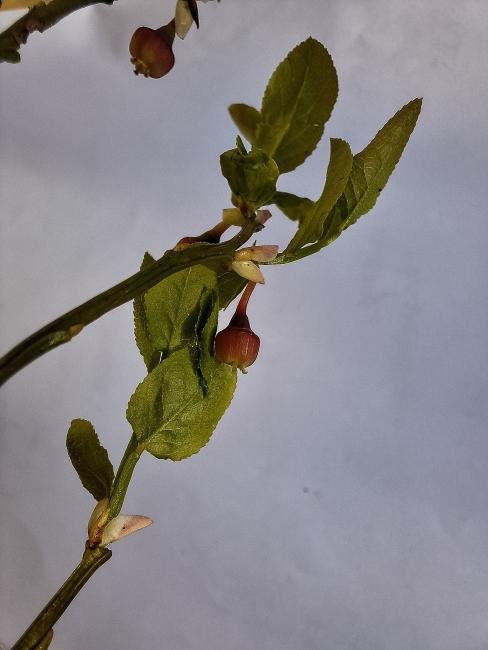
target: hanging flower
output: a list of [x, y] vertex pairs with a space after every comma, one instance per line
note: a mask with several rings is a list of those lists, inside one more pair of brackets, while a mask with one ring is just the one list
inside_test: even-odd
[[246, 373], [246, 368], [253, 364], [257, 357], [260, 346], [260, 338], [252, 331], [246, 311], [249, 299], [255, 286], [255, 282], [249, 282], [246, 287], [237, 306], [236, 310], [227, 327], [219, 332], [216, 336], [215, 341], [215, 356], [217, 360], [240, 369], [244, 373]]
[[155, 30], [147, 27], [139, 27], [134, 33], [130, 42], [129, 49], [131, 56], [131, 61], [135, 67], [134, 74], [141, 74], [147, 77], [156, 78], [160, 78], [167, 74], [173, 67], [175, 62], [175, 58], [172, 49], [175, 33], [175, 22], [173, 19], [169, 24]]

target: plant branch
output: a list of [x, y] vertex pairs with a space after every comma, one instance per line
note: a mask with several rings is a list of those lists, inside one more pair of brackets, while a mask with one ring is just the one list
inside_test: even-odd
[[113, 4], [114, 0], [53, 0], [48, 4], [41, 2], [33, 7], [17, 21], [0, 34], [0, 61], [15, 63], [20, 62], [20, 57], [19, 50], [21, 45], [25, 44], [30, 34], [36, 31], [42, 32], [51, 27], [70, 14], [75, 11], [88, 6], [96, 4]]
[[34, 650], [40, 647], [48, 647], [39, 645], [49, 639], [54, 625], [59, 619], [71, 602], [94, 573], [99, 568], [110, 559], [112, 552], [106, 548], [98, 547], [91, 549], [87, 544], [80, 563], [74, 570], [62, 586], [12, 648], [12, 650]]
[[[39, 650], [43, 647], [47, 648], [52, 637], [54, 624], [58, 621], [71, 602], [98, 568], [111, 558], [112, 552], [106, 548], [97, 545], [90, 546], [87, 540], [82, 560], [70, 576], [13, 647], [12, 650]], [[136, 464], [144, 450], [144, 446], [139, 444], [135, 435], [133, 433], [122, 458], [113, 484], [109, 501], [109, 508], [108, 521], [117, 516], [120, 511]]]
[[0, 359], [0, 386], [18, 371], [48, 351], [64, 343], [68, 342], [87, 325], [114, 309], [142, 294], [165, 278], [183, 269], [201, 263], [207, 263], [219, 261], [224, 264], [230, 263], [234, 251], [249, 239], [258, 226], [250, 219], [236, 236], [226, 242], [219, 244], [193, 244], [184, 250], [178, 252], [170, 250], [148, 268], [135, 274], [111, 288], [103, 292], [43, 327], [19, 343]]

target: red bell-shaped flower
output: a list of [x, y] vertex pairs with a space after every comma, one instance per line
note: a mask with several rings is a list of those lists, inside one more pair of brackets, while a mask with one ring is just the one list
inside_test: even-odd
[[246, 311], [249, 298], [256, 284], [250, 281], [241, 297], [235, 312], [228, 326], [217, 334], [215, 340], [215, 357], [220, 361], [239, 368], [242, 372], [246, 372], [245, 368], [253, 364], [258, 355], [260, 344], [260, 338], [251, 330]]
[[130, 52], [135, 74], [141, 74], [147, 77], [156, 78], [160, 78], [167, 74], [172, 68], [175, 62], [175, 58], [172, 49], [172, 45], [174, 40], [175, 28], [174, 19], [169, 24], [155, 30], [148, 27], [139, 27], [134, 33], [131, 39], [129, 47]]

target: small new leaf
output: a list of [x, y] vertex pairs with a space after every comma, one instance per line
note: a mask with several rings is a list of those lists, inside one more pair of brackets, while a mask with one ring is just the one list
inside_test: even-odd
[[297, 232], [285, 250], [285, 254], [294, 252], [308, 243], [316, 242], [322, 235], [325, 220], [344, 190], [352, 169], [353, 157], [348, 143], [340, 139], [330, 139], [331, 153], [324, 188], [321, 195], [301, 221]]
[[157, 366], [136, 389], [128, 404], [127, 417], [139, 442], [144, 442], [146, 450], [158, 458], [180, 460], [195, 454], [208, 442], [215, 427], [230, 403], [234, 392], [236, 381], [236, 370], [230, 366], [217, 362], [211, 357], [206, 358], [201, 362], [206, 382], [206, 391], [203, 391], [199, 378], [195, 372], [190, 350], [185, 347], [174, 352]]
[[414, 128], [421, 109], [421, 99], [414, 99], [397, 112], [376, 135], [366, 148], [354, 156], [352, 170], [343, 193], [325, 221], [322, 235], [322, 239], [325, 245], [337, 238], [344, 229], [356, 222], [359, 217], [366, 213], [372, 208], [400, 158]]
[[269, 154], [277, 163], [281, 173], [288, 172], [300, 165], [313, 151], [322, 137], [325, 123], [330, 116], [338, 95], [338, 81], [332, 59], [324, 46], [313, 38], [309, 38], [292, 50], [272, 74], [264, 95], [260, 115], [261, 119], [257, 128], [255, 144]]
[[67, 435], [66, 443], [69, 457], [83, 485], [93, 496], [98, 501], [109, 496], [114, 476], [114, 471], [106, 450], [100, 443], [97, 435], [93, 426], [88, 420], [76, 419], [71, 422]]
[[243, 202], [250, 205], [252, 209], [256, 209], [271, 202], [276, 191], [276, 184], [279, 174], [279, 170], [275, 161], [263, 151], [254, 147], [249, 153], [244, 151], [240, 145], [236, 148], [225, 152], [220, 156], [220, 163], [223, 176], [227, 179], [233, 195], [238, 203]]
[[253, 107], [241, 103], [237, 103], [229, 106], [228, 110], [233, 121], [247, 141], [254, 145], [258, 125], [260, 121], [260, 112]]

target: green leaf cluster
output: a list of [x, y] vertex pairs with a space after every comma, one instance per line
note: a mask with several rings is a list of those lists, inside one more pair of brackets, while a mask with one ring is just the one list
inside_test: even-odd
[[[275, 263], [289, 262], [316, 252], [333, 241], [348, 227], [372, 208], [400, 158], [416, 123], [421, 107], [421, 99], [414, 99], [396, 113], [360, 153], [353, 155], [347, 142], [338, 138], [330, 139], [330, 157], [322, 192], [317, 200], [277, 190], [269, 202], [276, 204], [286, 216], [297, 223], [297, 231]], [[242, 134], [253, 146], [274, 159], [281, 174], [292, 171], [310, 155], [322, 137], [324, 126], [330, 116], [338, 95], [337, 75], [331, 58], [325, 47], [313, 38], [309, 38], [292, 50], [272, 74], [265, 91], [260, 110], [242, 103], [229, 106], [230, 115]]]
[[254, 146], [262, 150], [275, 160], [281, 173], [289, 172], [304, 162], [313, 151], [322, 137], [324, 126], [330, 116], [338, 95], [338, 80], [331, 56], [323, 45], [313, 38], [309, 38], [293, 49], [274, 71], [265, 90], [260, 111], [244, 104], [233, 104], [229, 109], [232, 118], [243, 135]]
[[[216, 329], [219, 304], [218, 281], [216, 272], [204, 266], [198, 265], [174, 274], [160, 283], [134, 302], [134, 313], [136, 341], [148, 369], [148, 375], [139, 385], [130, 399], [127, 410], [127, 418], [139, 443], [149, 452], [158, 458], [181, 460], [198, 452], [208, 441], [218, 422], [230, 403], [236, 385], [236, 369], [213, 359], [213, 342]], [[152, 264], [152, 259], [147, 253], [142, 265]]]
[[[285, 249], [273, 263], [291, 262], [316, 252], [333, 241], [347, 228], [372, 208], [400, 158], [414, 128], [421, 108], [421, 99], [414, 99], [398, 111], [363, 150], [354, 155], [347, 142], [339, 138], [330, 138], [330, 155], [322, 191], [316, 200], [276, 189], [279, 176], [300, 166], [317, 146], [337, 99], [338, 91], [337, 75], [331, 58], [324, 45], [310, 37], [292, 50], [272, 74], [265, 91], [260, 110], [244, 104], [233, 104], [229, 109], [232, 118], [242, 134], [252, 145], [248, 152], [239, 136], [235, 147], [220, 156], [221, 169], [230, 186], [233, 201], [247, 217], [261, 206], [274, 204], [297, 225], [296, 232]], [[225, 308], [245, 286], [246, 281], [231, 271], [208, 264], [189, 267], [168, 277], [134, 301], [134, 319], [135, 339], [148, 373], [130, 398], [126, 414], [137, 444], [137, 451], [146, 450], [157, 458], [180, 460], [195, 454], [205, 445], [232, 399], [236, 383], [236, 369], [213, 359], [213, 344], [219, 308]], [[74, 420], [69, 428], [67, 442], [69, 456], [84, 485], [98, 501], [116, 491], [112, 465], [91, 423], [85, 420]], [[140, 269], [147, 269], [156, 261], [146, 252]]]
[[[205, 266], [196, 265], [171, 275], [134, 301], [134, 325], [136, 342], [149, 373], [138, 386], [129, 401], [126, 414], [136, 440], [139, 452], [145, 450], [158, 458], [180, 460], [198, 452], [209, 440], [220, 419], [232, 400], [236, 383], [236, 369], [213, 359], [213, 348], [219, 308], [219, 279], [215, 271]], [[114, 473], [106, 451], [101, 445], [92, 423], [78, 418], [72, 422], [67, 435], [68, 454], [84, 486], [97, 501], [110, 496], [114, 480]], [[148, 268], [155, 261], [147, 252], [140, 268]]]

